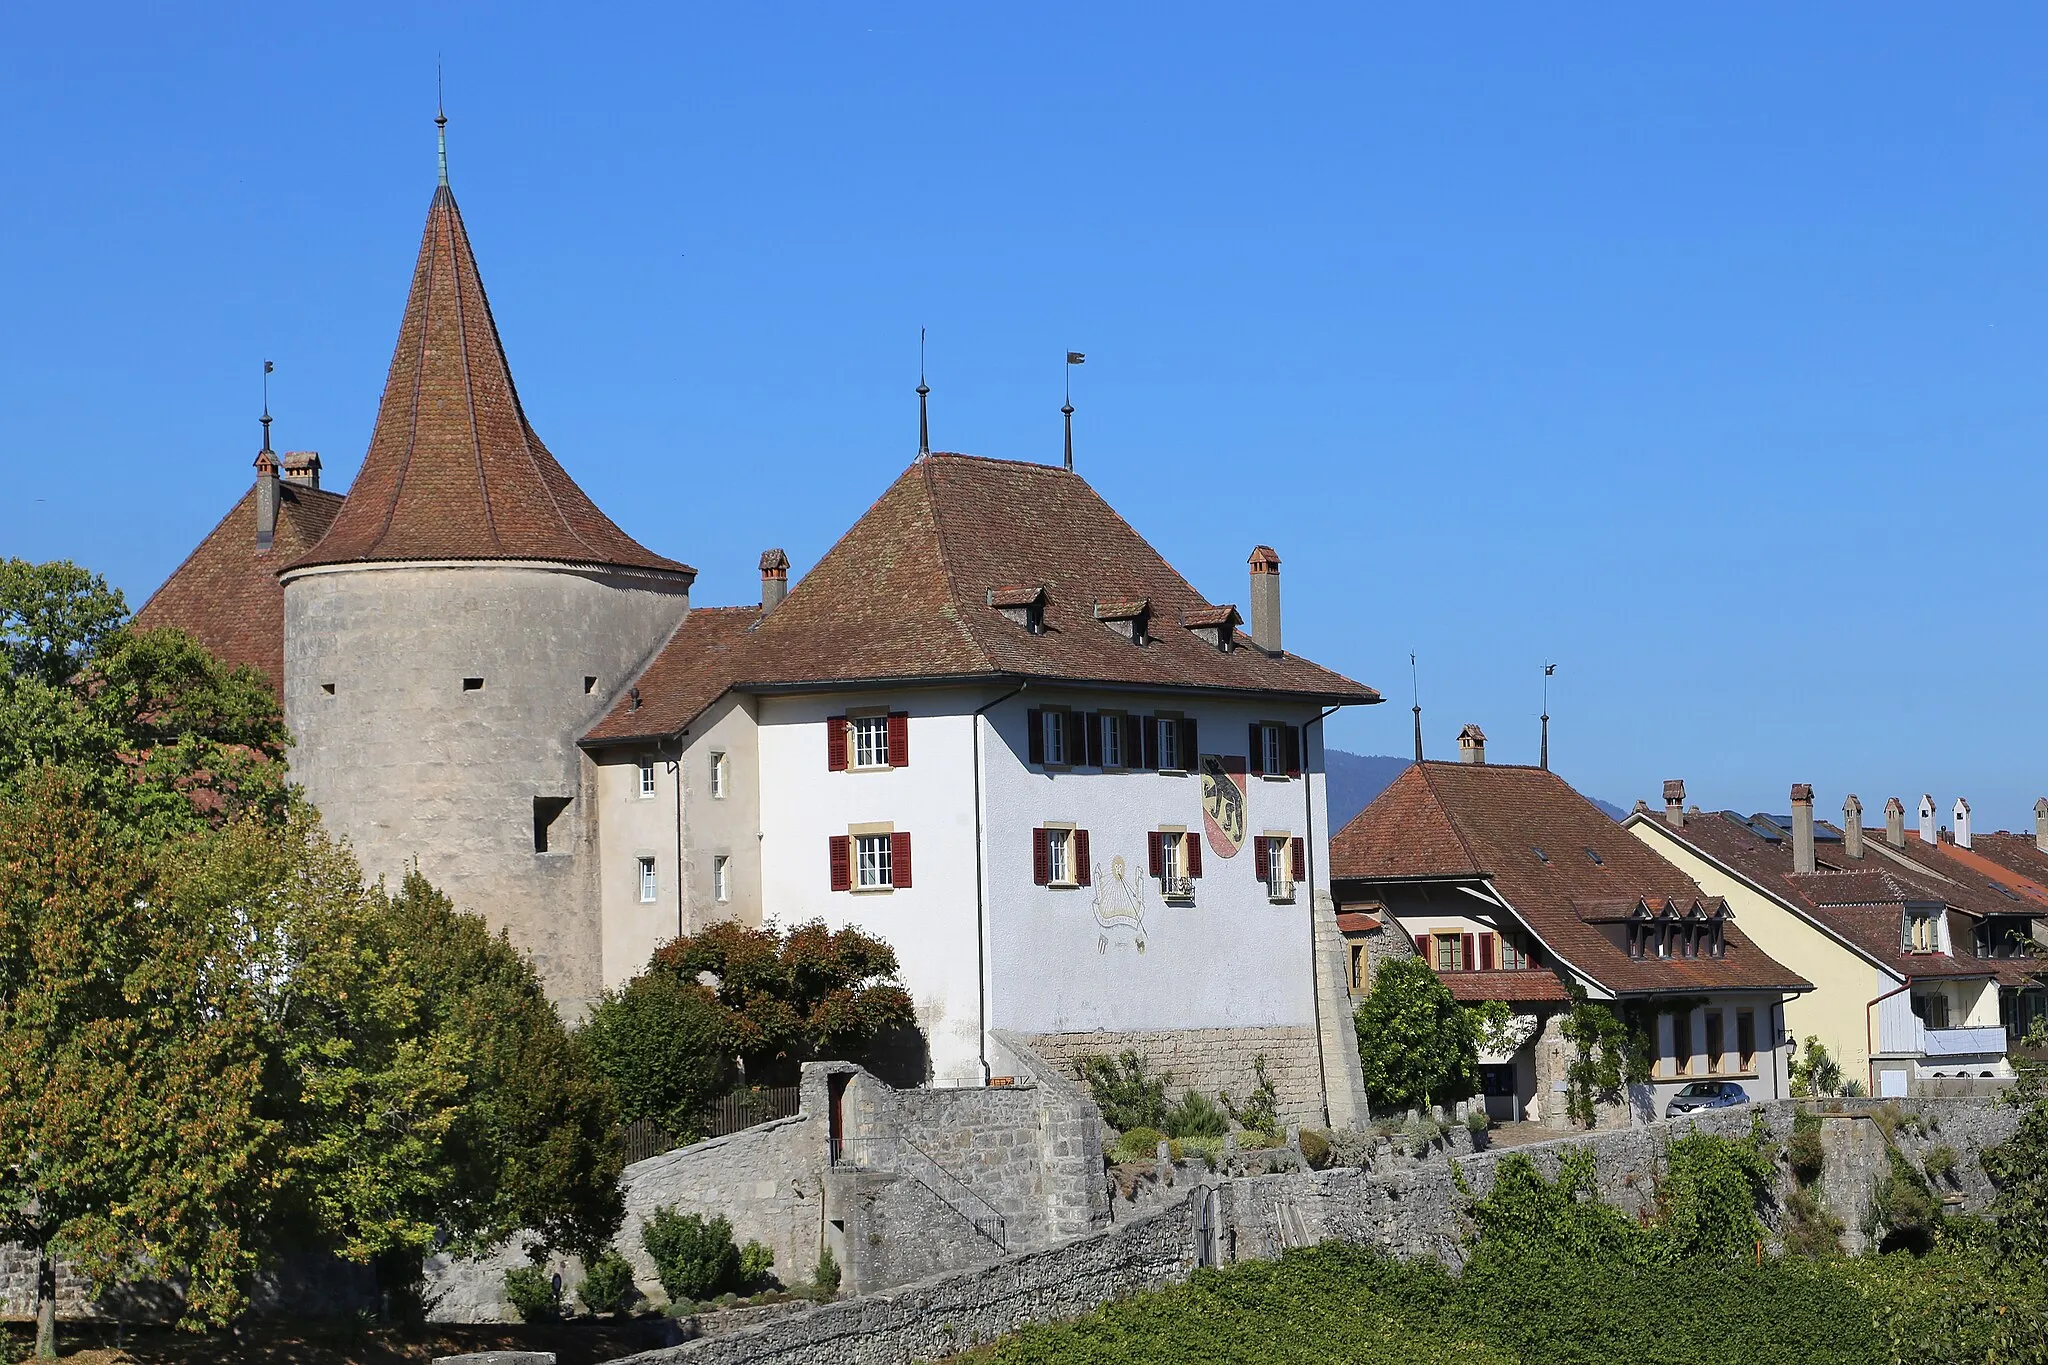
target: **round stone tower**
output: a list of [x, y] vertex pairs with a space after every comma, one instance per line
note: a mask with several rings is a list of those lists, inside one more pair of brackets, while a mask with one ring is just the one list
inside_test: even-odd
[[533, 957], [557, 1005], [573, 1019], [602, 987], [594, 802], [578, 741], [687, 614], [693, 570], [637, 545], [595, 506], [538, 439], [523, 414], [445, 169], [434, 197], [370, 447], [346, 501], [322, 540], [281, 572], [285, 595], [285, 714], [296, 740], [291, 766], [331, 831], [350, 840], [368, 875], [395, 883], [413, 863], [461, 908], [481, 913]]

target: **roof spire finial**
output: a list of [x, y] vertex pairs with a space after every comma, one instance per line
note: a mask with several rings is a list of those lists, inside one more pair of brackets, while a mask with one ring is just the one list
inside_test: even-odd
[[1543, 667], [1543, 708], [1541, 718], [1541, 733], [1540, 766], [1543, 770], [1548, 771], [1548, 728], [1547, 685], [1549, 677], [1553, 675], [1557, 664], [1547, 662]]
[[449, 184], [446, 139], [445, 130], [448, 122], [445, 112], [441, 64], [437, 58], [437, 115], [435, 121], [437, 127], [439, 186], [446, 188]]
[[1416, 662], [1416, 655], [1411, 651], [1411, 689], [1414, 700], [1413, 710], [1414, 726], [1413, 744], [1414, 750], [1414, 761], [1419, 765], [1423, 760], [1423, 747], [1421, 717], [1421, 708], [1419, 704], [1419, 672]]
[[266, 358], [263, 363], [263, 411], [260, 419], [263, 430], [263, 438], [262, 453], [271, 453], [270, 429], [272, 418], [268, 410], [267, 397], [267, 385], [268, 377], [274, 370], [274, 363]]
[[928, 395], [930, 390], [926, 382], [925, 350], [926, 346], [926, 329], [920, 328], [920, 382], [916, 391], [919, 398], [919, 414], [920, 422], [919, 453], [920, 457], [930, 455], [930, 448], [928, 418]]
[[1086, 358], [1084, 353], [1068, 351], [1066, 355], [1066, 397], [1062, 411], [1065, 423], [1065, 441], [1064, 464], [1067, 471], [1072, 472], [1074, 467], [1073, 450], [1072, 417], [1075, 410], [1071, 402], [1071, 368], [1083, 364]]

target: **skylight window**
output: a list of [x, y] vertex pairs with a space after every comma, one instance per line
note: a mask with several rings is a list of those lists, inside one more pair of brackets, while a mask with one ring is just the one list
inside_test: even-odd
[[1594, 865], [1604, 865], [1604, 859], [1596, 850], [1589, 846], [1584, 849], [1585, 854]]
[[1540, 846], [1531, 846], [1531, 850], [1539, 860], [1547, 864], [1550, 862], [1549, 855]]

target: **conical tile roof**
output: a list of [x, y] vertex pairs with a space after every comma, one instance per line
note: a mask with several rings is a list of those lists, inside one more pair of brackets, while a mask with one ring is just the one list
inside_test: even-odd
[[573, 481], [534, 433], [522, 410], [456, 201], [445, 182], [434, 193], [401, 328], [369, 450], [343, 507], [325, 536], [290, 568], [353, 562], [459, 559], [531, 559], [690, 573], [689, 567], [649, 551], [620, 530]]

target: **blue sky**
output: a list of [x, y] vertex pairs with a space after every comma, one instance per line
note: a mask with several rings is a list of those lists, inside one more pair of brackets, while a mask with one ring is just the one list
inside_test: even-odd
[[806, 569], [914, 455], [917, 328], [930, 328], [934, 445], [996, 456], [1058, 460], [1061, 352], [1087, 351], [1075, 390], [1080, 470], [1213, 599], [1246, 602], [1244, 556], [1260, 540], [1281, 550], [1288, 645], [1386, 691], [1391, 703], [1334, 720], [1333, 740], [1359, 752], [1407, 752], [1410, 650], [1419, 654], [1428, 746], [1447, 756], [1460, 723], [1484, 725], [1497, 761], [1534, 761], [1541, 662], [1553, 660], [1553, 763], [1586, 791], [1624, 804], [1681, 775], [1703, 805], [1783, 809], [1791, 782], [1812, 781], [1821, 799], [1969, 795], [1981, 827], [2025, 827], [2048, 784], [2044, 510], [2044, 37], [2041, 6], [1571, 7], [1360, 7], [773, 5], [556, 8], [437, 6], [10, 7], [0, 18], [0, 552], [90, 564], [141, 602], [248, 482], [265, 356], [279, 448], [317, 448], [343, 484], [364, 450], [432, 184], [434, 67], [446, 60], [452, 172], [530, 418], [576, 477], [636, 538], [700, 567], [699, 602], [752, 600], [759, 549], [779, 543]]

